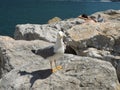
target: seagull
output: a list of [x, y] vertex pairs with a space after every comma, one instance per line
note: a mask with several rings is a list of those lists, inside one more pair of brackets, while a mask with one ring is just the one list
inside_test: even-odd
[[[58, 59], [61, 57], [63, 57], [65, 49], [65, 46], [63, 42], [63, 37], [65, 36], [63, 32], [61, 31], [60, 30], [57, 34], [57, 37], [56, 42], [54, 46], [50, 46], [42, 49], [36, 50], [31, 50], [34, 54], [42, 56], [43, 58], [49, 60], [50, 62], [51, 69], [53, 73], [57, 71], [58, 70], [62, 69], [62, 66], [58, 65], [60, 66], [57, 66], [56, 61]], [[53, 68], [53, 65], [55, 65], [55, 68]]]

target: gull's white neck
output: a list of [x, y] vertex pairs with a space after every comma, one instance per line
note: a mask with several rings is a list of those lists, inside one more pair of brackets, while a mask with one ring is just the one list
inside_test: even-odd
[[54, 52], [63, 53], [64, 53], [64, 47], [63, 38], [57, 38], [56, 41], [54, 48]]

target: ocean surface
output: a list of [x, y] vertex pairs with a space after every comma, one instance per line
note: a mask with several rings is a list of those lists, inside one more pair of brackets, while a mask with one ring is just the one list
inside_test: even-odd
[[13, 37], [15, 29], [15, 26], [18, 24], [24, 24], [28, 23], [35, 24], [43, 24], [47, 23], [48, 20], [56, 16], [62, 18], [60, 19], [74, 18], [80, 15], [81, 14], [85, 13], [89, 15], [98, 11], [102, 11], [110, 9], [116, 9], [116, 10], [120, 9], [120, 2], [88, 2], [70, 1], [56, 1], [38, 0], [0, 0], [0, 35], [4, 35], [11, 36]]

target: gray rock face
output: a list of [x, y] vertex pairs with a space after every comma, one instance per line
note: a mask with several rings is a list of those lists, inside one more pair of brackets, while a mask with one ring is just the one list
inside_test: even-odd
[[[119, 21], [120, 21], [119, 19], [120, 19], [120, 10], [113, 10], [111, 9], [112, 10], [102, 11], [102, 12], [97, 12], [97, 13], [91, 15], [97, 17], [100, 14], [103, 18], [106, 21], [101, 23], [85, 23], [85, 25], [81, 24], [80, 26], [79, 25], [78, 26], [74, 26], [71, 29], [73, 28], [74, 30], [73, 31], [75, 31], [74, 33], [76, 32], [77, 36], [76, 37], [78, 36], [78, 33], [81, 33], [83, 31], [84, 33], [87, 34], [87, 35], [84, 35], [84, 34], [83, 35], [80, 34], [80, 36], [83, 36], [83, 37], [88, 35], [89, 38], [91, 36], [91, 38], [93, 37], [93, 39], [95, 39], [93, 36], [95, 36], [96, 37], [96, 41], [99, 41], [95, 43], [95, 45], [92, 45], [92, 47], [95, 47], [95, 48], [98, 47], [98, 48], [101, 48], [101, 46], [99, 46], [99, 44], [101, 45], [100, 43], [103, 43], [104, 42], [104, 44], [103, 44], [104, 46], [102, 46], [102, 47], [108, 47], [110, 49], [111, 46], [113, 46], [113, 45], [115, 43], [116, 46], [118, 46], [118, 44], [117, 43], [119, 43], [119, 34], [118, 34], [120, 29], [119, 23], [120, 23]], [[91, 29], [91, 33], [90, 33], [90, 36], [89, 33], [85, 33], [85, 32], [90, 32]], [[95, 34], [96, 33], [96, 35], [92, 35], [92, 30], [94, 33], [93, 34]], [[94, 42], [95, 40], [92, 40], [92, 42]], [[102, 41], [101, 42], [99, 42], [102, 39]], [[91, 40], [88, 40], [88, 41], [91, 41]], [[88, 43], [91, 44], [91, 42]], [[67, 31], [69, 31], [68, 29]], [[89, 45], [91, 47], [91, 45]], [[110, 45], [109, 47], [108, 45]], [[119, 49], [117, 49], [119, 51]], [[87, 26], [87, 25], [89, 25]], [[77, 31], [78, 30], [78, 32]], [[81, 31], [79, 32], [79, 31]], [[114, 34], [112, 35], [112, 34]], [[114, 22], [114, 23], [113, 23]], [[76, 27], [76, 28], [75, 27]], [[75, 28], [75, 29], [74, 28]], [[87, 30], [88, 29], [88, 30]], [[76, 31], [75, 30], [76, 30]], [[101, 34], [102, 33], [102, 34]], [[104, 40], [105, 40], [105, 41]], [[111, 40], [111, 41], [110, 41]], [[99, 42], [99, 43], [98, 43]], [[92, 43], [93, 44], [93, 43]], [[98, 44], [98, 45], [97, 45]], [[105, 46], [106, 45], [106, 46]], [[119, 47], [118, 47], [119, 48]]]
[[77, 56], [70, 54], [65, 54], [64, 57], [57, 60], [57, 64], [62, 66], [63, 68], [62, 70], [58, 70], [56, 73], [52, 73], [50, 68], [49, 61], [50, 60], [45, 60], [40, 56], [38, 56], [31, 52], [32, 49], [38, 49], [45, 48], [45, 47], [53, 45], [53, 44], [43, 41], [38, 40], [32, 41], [15, 40], [7, 37], [1, 37], [0, 46], [0, 71], [1, 78], [0, 81], [0, 90], [52, 90], [50, 89], [59, 90], [88, 90], [108, 90], [106, 89], [113, 90], [119, 90], [120, 87], [118, 81], [117, 77], [116, 72], [113, 66], [108, 62], [103, 61], [99, 59], [95, 59], [88, 57], [83, 57]]
[[[87, 48], [93, 47], [98, 49], [102, 49], [110, 51], [114, 51], [114, 50], [119, 53], [119, 36], [120, 38], [119, 34], [120, 28], [119, 23], [114, 23], [114, 24], [110, 22], [107, 22], [103, 23], [87, 23], [80, 25], [73, 26], [71, 29], [67, 30], [67, 32], [69, 36], [70, 40], [71, 39], [70, 43], [68, 40], [69, 45], [75, 49], [78, 54], [82, 54], [81, 53], [80, 51]], [[114, 48], [118, 47], [117, 48], [117, 49]]]
[[103, 17], [105, 21], [116, 22], [118, 22], [119, 24], [120, 18], [120, 10], [115, 10], [111, 9], [109, 10], [98, 12], [97, 12], [91, 15], [97, 17], [99, 13], [102, 17]]
[[[115, 68], [119, 68], [120, 70], [119, 66], [120, 60], [120, 56], [119, 51], [120, 53], [120, 45], [119, 47], [120, 40], [119, 42], [120, 34], [119, 35], [120, 28], [119, 23], [105, 22], [101, 23], [85, 23], [81, 25], [77, 25], [72, 27], [71, 29], [67, 30], [67, 32], [69, 36], [70, 40], [67, 41], [69, 46], [72, 48], [73, 48], [77, 55], [83, 56], [87, 56], [100, 59], [111, 62]], [[119, 77], [119, 70], [117, 70], [117, 73]]]
[[15, 39], [20, 40], [18, 39], [25, 40], [35, 40], [35, 39], [47, 41], [51, 42], [55, 42], [57, 33], [59, 31], [56, 31], [56, 29], [51, 27], [47, 25], [39, 25], [31, 24], [27, 24], [25, 25], [17, 25], [16, 28], [15, 35]]
[[104, 11], [104, 14], [113, 15], [120, 14], [120, 10], [115, 10], [111, 9], [111, 10]]
[[36, 58], [34, 57], [37, 57], [36, 60], [40, 59], [35, 55], [32, 54], [31, 50], [34, 49], [42, 48], [52, 45], [54, 45], [43, 41], [34, 40], [36, 41], [25, 41], [21, 40], [17, 41], [13, 39], [9, 38], [7, 38], [7, 41], [5, 37], [0, 37], [3, 39], [1, 40], [0, 38], [0, 78], [11, 70], [15, 68], [19, 67], [24, 64], [27, 64], [34, 61], [32, 60]]
[[39, 39], [37, 40], [42, 40], [50, 42], [55, 42], [56, 38], [56, 35], [58, 31], [62, 30], [66, 30], [70, 28], [74, 25], [80, 24], [84, 22], [84, 20], [77, 18], [75, 19], [69, 19], [65, 21], [61, 21], [56, 23], [43, 25], [30, 24], [16, 25], [16, 28], [15, 32], [14, 37], [16, 40], [34, 40]]
[[[5, 63], [9, 63], [9, 57], [7, 57], [6, 48], [6, 46], [1, 42], [13, 41], [14, 39], [11, 38], [6, 36], [7, 37], [1, 36], [0, 37], [0, 79], [3, 73], [5, 73], [9, 72], [9, 71], [14, 68], [9, 65]], [[5, 46], [4, 48], [1, 47]]]

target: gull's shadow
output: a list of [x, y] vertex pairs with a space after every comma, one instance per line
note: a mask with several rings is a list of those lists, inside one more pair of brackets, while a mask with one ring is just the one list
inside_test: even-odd
[[50, 69], [46, 69], [44, 70], [40, 70], [31, 72], [23, 71], [19, 71], [19, 72], [21, 76], [26, 75], [32, 75], [32, 78], [30, 80], [31, 86], [29, 87], [32, 87], [34, 83], [37, 79], [45, 79], [49, 77], [52, 73], [51, 71], [53, 70]]

